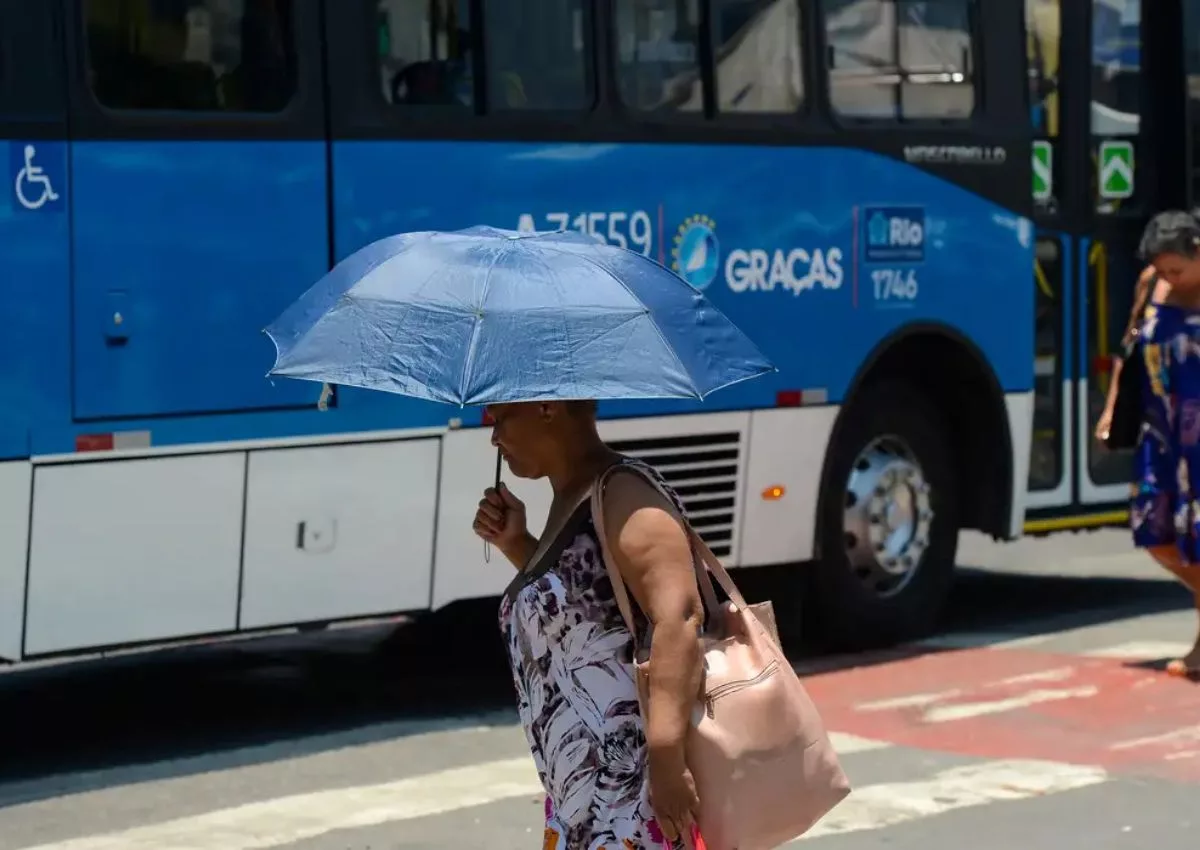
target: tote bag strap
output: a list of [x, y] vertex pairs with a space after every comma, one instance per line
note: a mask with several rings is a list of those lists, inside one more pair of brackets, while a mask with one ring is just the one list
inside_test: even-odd
[[1139, 332], [1139, 327], [1144, 318], [1156, 284], [1158, 280], [1158, 273], [1153, 272], [1141, 274], [1135, 286], [1134, 301], [1132, 305], [1125, 331], [1122, 337], [1122, 344], [1128, 355], [1133, 346]]
[[[620, 464], [609, 469], [599, 477], [593, 487], [591, 498], [592, 516], [606, 570], [612, 585], [616, 602], [627, 627], [636, 638], [631, 599], [610, 551], [606, 535], [603, 502], [603, 493], [611, 475], [622, 470], [636, 475], [649, 484], [673, 507], [675, 501], [660, 482], [645, 471], [632, 464]], [[748, 604], [720, 562], [686, 519], [673, 509], [672, 511], [682, 524], [688, 536], [692, 552], [693, 569], [706, 611], [716, 613], [720, 606], [713, 584], [713, 577], [739, 610], [749, 610]]]

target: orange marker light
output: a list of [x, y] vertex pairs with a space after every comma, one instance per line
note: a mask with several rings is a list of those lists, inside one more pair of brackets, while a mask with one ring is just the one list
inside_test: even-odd
[[782, 499], [786, 491], [782, 485], [771, 485], [763, 490], [761, 496], [764, 501], [776, 501]]

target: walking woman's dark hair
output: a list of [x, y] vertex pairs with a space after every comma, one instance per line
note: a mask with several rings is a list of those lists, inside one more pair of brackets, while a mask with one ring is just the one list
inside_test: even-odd
[[1194, 214], [1180, 210], [1168, 210], [1155, 215], [1147, 225], [1143, 233], [1139, 247], [1139, 254], [1144, 261], [1153, 262], [1155, 258], [1167, 254], [1173, 254], [1191, 259], [1200, 253], [1200, 223]]

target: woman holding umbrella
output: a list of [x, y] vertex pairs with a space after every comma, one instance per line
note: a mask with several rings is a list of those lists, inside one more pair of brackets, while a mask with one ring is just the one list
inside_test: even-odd
[[[520, 712], [540, 775], [547, 788], [547, 839], [569, 848], [613, 847], [684, 846], [680, 838], [690, 838], [697, 801], [693, 780], [685, 762], [684, 744], [701, 675], [701, 658], [696, 637], [704, 617], [680, 502], [669, 503], [642, 477], [653, 472], [622, 457], [603, 443], [596, 430], [595, 405], [585, 401], [496, 405], [490, 408], [494, 421], [493, 440], [515, 476], [548, 479], [554, 492], [545, 532], [539, 542], [527, 531], [524, 505], [505, 487], [487, 489], [474, 520], [474, 532], [497, 547], [520, 572], [502, 598], [500, 621], [516, 685]], [[649, 720], [643, 728], [634, 682], [627, 669], [635, 638], [625, 626], [606, 573], [589, 498], [593, 482], [613, 466], [629, 466], [612, 474], [605, 491], [604, 524], [608, 545], [635, 600], [639, 631], [649, 635], [651, 665]]]
[[[452, 233], [404, 233], [369, 245], [342, 262], [266, 329], [278, 352], [272, 374], [392, 392], [461, 406], [485, 405], [494, 419], [492, 441], [515, 476], [549, 480], [554, 500], [540, 541], [528, 534], [524, 506], [498, 480], [479, 504], [473, 531], [501, 550], [519, 571], [502, 599], [500, 615], [528, 740], [548, 795], [546, 846], [564, 850], [684, 847], [696, 842], [697, 793], [683, 751], [701, 681], [700, 631], [705, 615], [681, 503], [649, 468], [623, 457], [604, 444], [597, 433], [595, 399], [703, 398], [710, 392], [775, 370], [754, 345], [695, 289], [645, 256], [572, 233], [525, 234], [479, 227]], [[630, 628], [622, 617], [602, 554], [598, 527], [637, 608]], [[642, 721], [632, 659], [634, 645], [650, 649], [647, 724]], [[602, 516], [593, 516], [591, 495], [604, 476]]]

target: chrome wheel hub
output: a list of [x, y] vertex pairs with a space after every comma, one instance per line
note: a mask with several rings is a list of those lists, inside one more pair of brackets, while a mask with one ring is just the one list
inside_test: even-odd
[[934, 515], [931, 505], [930, 487], [915, 456], [901, 440], [889, 437], [877, 439], [866, 447], [856, 458], [845, 486], [844, 545], [850, 566], [856, 577], [876, 596], [885, 597], [899, 593], [914, 576], [930, 543], [930, 532]]

